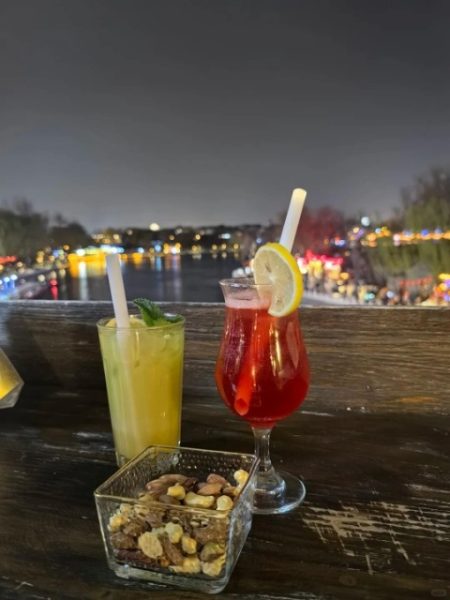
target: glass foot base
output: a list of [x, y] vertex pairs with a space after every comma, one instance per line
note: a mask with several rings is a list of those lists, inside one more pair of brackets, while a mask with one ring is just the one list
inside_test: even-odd
[[276, 474], [282, 481], [281, 485], [277, 486], [277, 489], [272, 492], [257, 488], [255, 492], [253, 510], [253, 514], [275, 514], [284, 513], [290, 511], [302, 503], [306, 495], [306, 488], [302, 481], [296, 477], [284, 471], [277, 471]]

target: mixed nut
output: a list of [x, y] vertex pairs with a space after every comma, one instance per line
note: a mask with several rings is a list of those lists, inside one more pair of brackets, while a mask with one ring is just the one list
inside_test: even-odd
[[[180, 474], [166, 474], [147, 483], [144, 490], [139, 494], [137, 504], [122, 504], [109, 520], [110, 541], [116, 558], [138, 568], [166, 568], [175, 573], [190, 574], [203, 574], [212, 577], [219, 576], [225, 563], [227, 548], [227, 534], [229, 519], [229, 512], [233, 507], [236, 499], [250, 475], [244, 470], [240, 469], [234, 473], [234, 485], [222, 476], [211, 472], [204, 481]], [[195, 509], [212, 509], [216, 514], [207, 517], [179, 508], [185, 506]]]

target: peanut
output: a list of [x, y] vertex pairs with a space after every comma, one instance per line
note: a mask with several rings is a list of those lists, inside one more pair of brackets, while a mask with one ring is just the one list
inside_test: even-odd
[[177, 483], [175, 485], [171, 486], [167, 489], [167, 495], [173, 497], [178, 500], [182, 500], [186, 497], [186, 493], [185, 489], [181, 484]]
[[115, 532], [119, 530], [120, 528], [128, 523], [128, 517], [119, 513], [115, 513], [110, 518], [108, 527], [111, 532]]
[[202, 562], [201, 565], [202, 572], [206, 575], [213, 577], [217, 577], [221, 572], [225, 562], [225, 556], [223, 555], [210, 562]]
[[238, 488], [239, 490], [244, 486], [247, 481], [249, 476], [248, 472], [242, 469], [238, 469], [234, 474], [234, 478], [238, 484]]
[[215, 497], [210, 495], [206, 496], [199, 495], [193, 492], [188, 492], [184, 500], [185, 505], [195, 508], [210, 508], [214, 505]]
[[221, 495], [217, 500], [216, 506], [216, 510], [223, 511], [230, 510], [233, 506], [233, 501], [230, 497], [226, 495]]
[[184, 553], [189, 554], [196, 554], [197, 550], [197, 541], [186, 534], [184, 534], [181, 539], [181, 546]]
[[171, 570], [177, 573], [188, 573], [195, 574], [201, 572], [201, 565], [200, 560], [196, 557], [186, 557], [184, 560], [182, 565], [178, 566], [170, 566]]
[[234, 496], [238, 495], [238, 488], [229, 484], [226, 486], [224, 486], [222, 491], [224, 495], [225, 494], [230, 496]]
[[225, 546], [224, 544], [212, 541], [208, 541], [203, 547], [200, 554], [200, 559], [206, 562], [216, 558], [221, 555], [225, 553]]

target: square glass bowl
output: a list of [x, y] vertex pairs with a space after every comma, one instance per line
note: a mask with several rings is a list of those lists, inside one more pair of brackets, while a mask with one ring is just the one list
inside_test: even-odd
[[[120, 469], [94, 492], [102, 536], [109, 566], [120, 577], [179, 586], [186, 589], [214, 593], [222, 591], [227, 584], [251, 528], [253, 499], [258, 461], [255, 455], [177, 447], [156, 446], [147, 449]], [[248, 471], [249, 476], [230, 510], [220, 510], [168, 504], [158, 500], [149, 500], [148, 496], [139, 498], [147, 483], [167, 474], [179, 474], [205, 481], [209, 474], [214, 473], [222, 476], [234, 485], [235, 481], [233, 475], [238, 470]], [[144, 539], [149, 545], [146, 554], [142, 552]], [[171, 533], [170, 545], [166, 531]], [[186, 539], [178, 539], [182, 534]]]

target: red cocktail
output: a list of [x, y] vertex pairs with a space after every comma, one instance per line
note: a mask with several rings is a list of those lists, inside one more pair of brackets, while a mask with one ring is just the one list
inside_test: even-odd
[[284, 512], [299, 504], [306, 493], [302, 482], [288, 474], [277, 475], [271, 464], [269, 454], [269, 438], [271, 430], [278, 421], [287, 417], [299, 407], [307, 394], [309, 383], [309, 367], [300, 327], [297, 310], [283, 317], [275, 317], [268, 314], [271, 298], [271, 285], [257, 285], [248, 280], [223, 280], [221, 286], [225, 296], [226, 308], [224, 331], [215, 373], [217, 387], [224, 402], [232, 411], [249, 422], [255, 434], [256, 452], [260, 455], [261, 465], [255, 501], [255, 512], [269, 513]]

